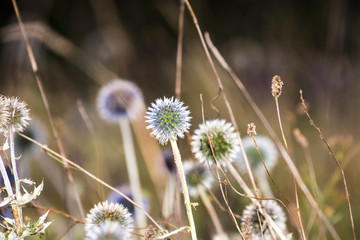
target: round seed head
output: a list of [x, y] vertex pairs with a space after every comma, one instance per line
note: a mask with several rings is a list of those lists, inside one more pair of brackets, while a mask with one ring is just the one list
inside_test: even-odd
[[[230, 161], [233, 161], [236, 157], [236, 152], [240, 149], [236, 134], [233, 126], [229, 123], [224, 120], [215, 119], [206, 121], [205, 124], [200, 124], [199, 129], [195, 130], [195, 133], [192, 137], [192, 151], [195, 155], [195, 158], [202, 162], [208, 161], [213, 164], [214, 160], [214, 155], [217, 161], [217, 162], [225, 166], [224, 158], [226, 158]], [[211, 145], [209, 141], [208, 135], [211, 139]], [[213, 153], [211, 147], [212, 145]]]
[[87, 236], [86, 236], [85, 240], [127, 240], [131, 238], [131, 234], [127, 229], [117, 222], [114, 222], [107, 220], [105, 222], [98, 224], [100, 225], [95, 226], [87, 232]]
[[177, 140], [178, 137], [183, 138], [185, 131], [186, 133], [191, 126], [189, 122], [191, 118], [189, 115], [190, 113], [187, 106], [183, 106], [183, 102], [176, 100], [178, 99], [164, 97], [164, 99], [157, 99], [148, 109], [146, 118], [146, 122], [150, 124], [146, 128], [152, 130], [151, 135], [157, 139], [161, 145], [165, 145], [168, 141], [173, 140]]
[[[258, 136], [254, 136], [262, 157], [269, 172], [273, 169], [277, 162], [278, 158], [278, 152], [273, 142], [270, 138], [260, 135], [256, 135]], [[264, 167], [260, 156], [254, 142], [252, 137], [248, 136], [242, 140], [243, 146], [247, 156], [251, 169], [257, 174], [266, 174], [266, 171]], [[246, 173], [247, 171], [244, 158], [242, 152], [238, 150], [237, 155], [237, 160], [238, 166], [240, 171]]]
[[[255, 204], [252, 203], [245, 208], [243, 212], [241, 220], [242, 220], [242, 227], [246, 225], [252, 226], [251, 230], [252, 234], [252, 240], [261, 240], [263, 235], [263, 240], [269, 240], [273, 239], [269, 229], [269, 225], [264, 216], [260, 212], [257, 208]], [[286, 216], [282, 208], [278, 205], [276, 201], [269, 200], [267, 201], [262, 201], [262, 206], [279, 228], [286, 236], [287, 233], [286, 220]], [[261, 229], [259, 223], [261, 221]]]
[[4, 129], [9, 122], [10, 118], [9, 119], [10, 115], [8, 109], [8, 107], [6, 103], [5, 98], [4, 96], [0, 95], [0, 131], [4, 131]]
[[10, 130], [13, 132], [23, 132], [29, 124], [29, 122], [31, 119], [30, 115], [30, 111], [27, 107], [27, 104], [24, 102], [19, 100], [19, 98], [15, 97], [5, 97], [5, 104], [7, 108], [7, 110], [9, 114], [9, 120], [3, 129]]
[[133, 227], [133, 220], [127, 208], [120, 204], [116, 203], [109, 203], [108, 201], [104, 201], [94, 206], [87, 215], [85, 223], [85, 229], [88, 233], [94, 227], [106, 222], [107, 221], [116, 222], [126, 229], [130, 232]]
[[98, 94], [97, 101], [97, 105], [98, 111], [101, 117], [105, 120], [111, 123], [118, 123], [121, 118], [128, 118], [132, 120], [141, 114], [144, 108], [143, 97], [140, 89], [133, 83], [129, 81], [116, 79], [105, 85], [101, 88]]
[[274, 98], [278, 98], [281, 95], [282, 91], [283, 84], [284, 84], [280, 77], [281, 76], [275, 75], [272, 79], [272, 83], [271, 87], [272, 89], [272, 94]]
[[189, 160], [183, 162], [183, 165], [184, 173], [186, 177], [186, 182], [188, 187], [189, 195], [195, 198], [199, 195], [197, 187], [203, 184], [207, 187], [206, 188], [210, 189], [212, 185], [214, 179], [209, 169], [205, 164], [202, 164]]

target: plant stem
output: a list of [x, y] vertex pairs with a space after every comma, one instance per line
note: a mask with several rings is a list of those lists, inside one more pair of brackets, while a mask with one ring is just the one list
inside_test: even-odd
[[190, 199], [189, 196], [188, 189], [182, 163], [181, 158], [180, 152], [178, 148], [176, 140], [170, 140], [171, 145], [174, 156], [175, 163], [177, 167], [182, 187], [185, 203], [188, 219], [191, 231], [192, 240], [197, 240], [195, 224], [193, 217]]
[[[16, 200], [20, 199], [21, 197], [20, 187], [20, 183], [17, 171], [16, 159], [15, 158], [14, 139], [13, 126], [10, 126], [9, 131], [10, 152], [10, 156], [13, 172], [14, 179], [15, 183], [15, 188]], [[15, 219], [16, 223], [17, 233], [19, 233], [22, 228], [23, 224], [22, 217], [22, 208], [19, 206], [17, 206], [15, 211], [14, 214]], [[15, 210], [15, 208], [13, 208], [14, 210]]]
[[212, 204], [211, 201], [208, 196], [205, 189], [202, 185], [199, 185], [198, 188], [197, 188], [200, 195], [200, 197], [208, 212], [215, 227], [217, 234], [222, 236], [224, 240], [225, 239], [229, 239], [228, 238], [223, 229], [219, 218], [217, 214], [216, 213], [215, 209]]
[[[135, 202], [138, 203], [143, 208], [143, 198], [141, 192], [140, 180], [139, 175], [136, 157], [134, 147], [132, 135], [129, 120], [126, 118], [122, 118], [119, 122], [120, 127], [122, 135], [124, 150], [126, 163], [130, 186], [131, 192], [133, 196]], [[135, 207], [135, 212], [137, 227], [146, 227], [146, 218], [143, 212], [139, 209]]]

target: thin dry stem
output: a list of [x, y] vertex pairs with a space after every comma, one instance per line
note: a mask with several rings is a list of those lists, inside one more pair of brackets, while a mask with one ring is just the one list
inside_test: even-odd
[[278, 119], [281, 132], [285, 147], [288, 152], [288, 147], [286, 139], [284, 133], [282, 125], [282, 121], [281, 120], [279, 107], [278, 98], [275, 98], [276, 107]]
[[297, 188], [296, 182], [294, 178], [293, 179], [294, 187], [296, 203], [296, 210], [298, 218], [298, 219], [300, 226], [300, 235], [302, 239], [306, 240], [306, 237], [304, 229], [302, 220], [301, 215], [299, 202]]
[[34, 202], [32, 202], [28, 205], [33, 207], [35, 207], [34, 208], [43, 210], [52, 212], [63, 216], [67, 218], [72, 220], [74, 223], [78, 223], [85, 224], [85, 221], [74, 217], [67, 213], [54, 208], [50, 208], [41, 206], [38, 204]]
[[[79, 99], [77, 102], [79, 112], [85, 124], [85, 125], [89, 132], [91, 140], [92, 140], [95, 153], [95, 157], [97, 165], [97, 173], [100, 179], [102, 179], [104, 174], [103, 173], [103, 164], [101, 161], [98, 139], [96, 136], [93, 124], [90, 120], [88, 115], [84, 107], [82, 102]], [[99, 184], [98, 184], [98, 192], [99, 198], [102, 202], [105, 198], [104, 191], [103, 185]]]
[[175, 89], [175, 94], [176, 98], [180, 100], [181, 94], [181, 86], [182, 66], [182, 56], [183, 42], [184, 22], [184, 14], [185, 6], [184, 0], [180, 0], [179, 13], [178, 32], [177, 52], [176, 63], [176, 70]]
[[342, 177], [345, 191], [346, 193], [346, 197], [348, 205], [349, 212], [352, 229], [353, 237], [354, 240], [356, 240], [356, 237], [354, 223], [351, 205], [348, 189], [344, 171], [340, 163], [337, 159], [330, 146], [323, 135], [320, 129], [315, 123], [312, 119], [309, 114], [302, 94], [302, 90], [300, 90], [300, 97], [303, 108], [305, 113], [309, 119], [310, 123], [315, 129], [318, 133], [320, 138], [325, 144], [338, 167], [341, 172]]
[[[48, 117], [51, 127], [53, 133], [59, 149], [61, 154], [61, 155], [65, 156], [65, 153], [63, 145], [61, 141], [58, 133], [55, 126], [48, 101], [43, 87], [38, 68], [36, 61], [25, 30], [17, 5], [16, 0], [12, 0], [12, 2], [18, 21], [21, 31], [23, 37], [25, 42], [28, 55], [31, 64], [32, 70], [35, 76], [41, 95]], [[78, 191], [75, 186], [72, 174], [68, 167], [67, 163], [65, 163], [64, 166], [66, 173], [67, 178], [72, 187], [74, 194], [75, 200], [77, 204], [82, 218], [85, 218], [85, 216], [83, 208]]]
[[212, 52], [222, 66], [230, 76], [238, 87], [241, 92], [249, 104], [261, 121], [267, 130], [277, 146], [280, 152], [297, 182], [297, 183], [305, 195], [313, 209], [315, 210], [317, 214], [322, 220], [334, 239], [340, 240], [340, 238], [333, 226], [319, 207], [317, 203], [302, 179], [293, 161], [288, 153], [279, 140], [273, 129], [268, 121], [260, 109], [254, 101], [239, 78], [236, 75], [230, 67], [217, 49], [213, 44], [208, 34], [206, 34], [207, 38], [207, 43]]

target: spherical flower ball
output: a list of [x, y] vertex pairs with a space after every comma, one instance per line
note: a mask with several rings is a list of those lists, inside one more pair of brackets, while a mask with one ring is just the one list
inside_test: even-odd
[[168, 98], [164, 97], [164, 99], [156, 99], [155, 103], [152, 103], [147, 112], [146, 121], [148, 124], [147, 129], [152, 129], [151, 135], [157, 139], [161, 145], [165, 145], [168, 141], [173, 140], [177, 140], [178, 137], [183, 138], [185, 131], [186, 133], [191, 126], [189, 122], [191, 118], [189, 115], [190, 113], [187, 106], [183, 106], [184, 103], [176, 99], [172, 98]]
[[[273, 239], [269, 229], [269, 224], [266, 220], [264, 216], [259, 211], [254, 203], [252, 203], [245, 208], [242, 215], [241, 221], [242, 221], [241, 225], [243, 226], [250, 223], [250, 226], [252, 226], [252, 240], [261, 240], [263, 235], [263, 240], [269, 240]], [[272, 219], [276, 224], [285, 236], [287, 233], [286, 216], [283, 210], [276, 201], [272, 200], [261, 201], [263, 207], [267, 213]], [[259, 220], [261, 223], [261, 229], [260, 227]], [[260, 221], [258, 216], [258, 215], [260, 216]]]
[[95, 226], [87, 232], [87, 234], [85, 240], [128, 240], [132, 237], [130, 233], [127, 229], [117, 222], [114, 222], [107, 220], [105, 222], [99, 224], [99, 225]]
[[95, 227], [107, 221], [116, 222], [118, 223], [128, 231], [131, 232], [133, 225], [133, 220], [127, 208], [120, 204], [116, 203], [109, 203], [108, 201], [104, 201], [94, 206], [87, 215], [85, 222], [85, 231], [88, 232], [92, 230]]
[[[260, 135], [256, 135], [255, 138], [256, 143], [260, 151], [262, 157], [269, 172], [273, 169], [277, 162], [278, 158], [278, 152], [275, 145], [271, 139], [265, 136]], [[243, 145], [251, 168], [255, 173], [260, 174], [266, 174], [266, 171], [264, 167], [260, 156], [254, 142], [252, 137], [249, 136], [242, 139]], [[244, 158], [242, 152], [238, 150], [237, 157], [237, 161], [239, 168], [239, 170], [246, 173], [247, 171]]]
[[[195, 130], [195, 133], [192, 137], [192, 151], [197, 159], [201, 162], [207, 162], [214, 163], [214, 156], [220, 165], [227, 166], [223, 160], [225, 157], [230, 161], [234, 161], [236, 158], [236, 152], [240, 149], [239, 144], [235, 130], [231, 123], [227, 123], [225, 120], [221, 119], [207, 120], [204, 124], [200, 124], [199, 129]], [[212, 151], [208, 136], [212, 139], [212, 146], [214, 153], [214, 155]]]
[[101, 88], [98, 94], [97, 101], [97, 105], [98, 111], [101, 117], [105, 120], [111, 123], [117, 123], [123, 118], [127, 118], [132, 120], [141, 114], [144, 108], [143, 96], [140, 89], [133, 83], [127, 80], [123, 80], [115, 79]]
[[30, 115], [30, 111], [27, 107], [27, 103], [24, 102], [19, 100], [19, 98], [15, 97], [5, 97], [4, 99], [6, 108], [7, 108], [8, 113], [9, 117], [9, 120], [3, 129], [4, 131], [5, 129], [5, 135], [7, 135], [6, 131], [19, 132], [23, 132], [29, 124], [29, 122], [31, 119]]
[[214, 180], [214, 178], [207, 165], [198, 163], [191, 160], [187, 160], [183, 162], [183, 166], [184, 172], [186, 178], [186, 182], [188, 187], [189, 195], [192, 197], [197, 198], [199, 194], [198, 187], [203, 185], [207, 188], [210, 189]]
[[4, 96], [0, 95], [0, 129], [2, 132], [8, 123], [10, 119], [8, 118], [10, 117], [9, 114], [8, 107], [6, 103], [5, 98]]

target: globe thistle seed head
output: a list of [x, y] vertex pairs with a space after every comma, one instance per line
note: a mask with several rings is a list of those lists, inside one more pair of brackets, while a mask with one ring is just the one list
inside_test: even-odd
[[[13, 132], [23, 132], [29, 124], [29, 122], [31, 119], [30, 115], [30, 111], [27, 107], [27, 103], [24, 102], [19, 100], [19, 98], [15, 97], [5, 97], [4, 102], [5, 100], [5, 105], [9, 114], [9, 119], [7, 123], [4, 128], [4, 130], [10, 130]], [[5, 135], [7, 135], [6, 132]]]
[[[269, 240], [273, 239], [269, 229], [269, 224], [264, 217], [257, 208], [257, 206], [253, 203], [245, 208], [243, 212], [241, 220], [243, 225], [248, 224], [252, 225], [252, 240], [261, 240], [263, 235], [263, 240]], [[262, 206], [266, 212], [272, 219], [283, 233], [287, 235], [286, 216], [282, 208], [278, 205], [276, 201], [269, 200], [267, 201], [262, 201]], [[260, 226], [259, 222], [261, 222], [261, 230]], [[260, 221], [259, 219], [260, 216]]]
[[140, 89], [133, 83], [129, 81], [123, 80], [115, 79], [101, 88], [98, 94], [97, 101], [97, 105], [98, 111], [101, 117], [105, 120], [111, 123], [118, 123], [120, 119], [125, 118], [132, 120], [140, 115], [144, 109], [143, 96]]
[[[257, 145], [260, 151], [262, 157], [269, 172], [273, 169], [277, 162], [278, 158], [278, 152], [275, 145], [271, 139], [265, 136], [259, 135], [254, 136]], [[247, 156], [251, 169], [257, 174], [266, 174], [266, 171], [264, 167], [260, 156], [254, 142], [252, 137], [248, 136], [242, 140], [243, 146]], [[237, 151], [237, 161], [240, 171], [246, 173], [247, 171], [244, 158], [241, 151]]]
[[191, 125], [189, 122], [191, 118], [189, 115], [190, 113], [187, 106], [184, 106], [184, 103], [176, 99], [172, 98], [168, 98], [164, 97], [164, 99], [157, 99], [148, 109], [146, 118], [146, 122], [150, 124], [147, 127], [147, 129], [152, 129], [151, 135], [157, 139], [161, 145], [165, 145], [168, 141], [173, 140], [177, 140], [178, 137], [183, 138], [185, 132], [187, 132]]
[[[222, 158], [226, 158], [230, 161], [233, 161], [236, 157], [236, 152], [240, 149], [239, 144], [235, 130], [232, 124], [228, 123], [224, 120], [215, 119], [206, 121], [205, 124], [200, 124], [199, 129], [195, 130], [195, 133], [192, 137], [192, 151], [195, 155], [195, 158], [202, 162], [208, 161], [213, 164], [214, 160], [214, 155], [217, 161], [225, 167], [225, 164]], [[212, 141], [212, 147], [215, 154], [213, 155], [208, 137], [208, 134]]]
[[8, 109], [8, 105], [6, 104], [5, 97], [1, 95], [0, 96], [0, 130], [3, 131], [3, 130], [9, 122], [10, 118], [9, 119], [10, 115]]
[[87, 232], [85, 240], [127, 240], [131, 238], [131, 233], [124, 227], [123, 227], [120, 223], [107, 220], [106, 221], [101, 223], [98, 225], [93, 227]]
[[116, 203], [109, 203], [108, 201], [104, 201], [94, 206], [87, 215], [85, 223], [85, 228], [86, 232], [90, 232], [92, 228], [101, 224], [107, 221], [117, 222], [129, 231], [133, 228], [133, 220], [127, 208], [120, 204]]
[[197, 188], [201, 185], [205, 185], [205, 187], [210, 189], [212, 185], [214, 179], [207, 165], [205, 164], [200, 164], [200, 163], [189, 160], [183, 162], [183, 166], [184, 172], [186, 178], [186, 182], [188, 187], [189, 195], [194, 198], [198, 197], [199, 192]]
[[[108, 202], [111, 203], [116, 203], [121, 205], [125, 207], [129, 212], [134, 219], [136, 218], [134, 205], [125, 198], [114, 191], [112, 191], [109, 195], [107, 199]], [[117, 191], [118, 190], [132, 200], [133, 200], [133, 195], [132, 195], [130, 187], [128, 185], [125, 185], [117, 187]], [[142, 207], [143, 207], [145, 211], [149, 211], [149, 202], [143, 195], [143, 200]]]

